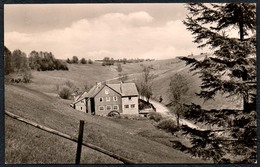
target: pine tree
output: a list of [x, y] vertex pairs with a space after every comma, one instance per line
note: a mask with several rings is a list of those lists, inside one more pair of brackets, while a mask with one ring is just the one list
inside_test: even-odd
[[[189, 13], [184, 23], [194, 36], [194, 42], [197, 43], [199, 48], [209, 47], [213, 52], [212, 56], [207, 56], [202, 60], [198, 60], [194, 58], [184, 57], [180, 59], [186, 61], [186, 64], [191, 66], [191, 70], [198, 74], [202, 81], [201, 90], [197, 95], [206, 100], [212, 99], [219, 93], [228, 97], [233, 96], [239, 96], [244, 99], [244, 110], [212, 110], [208, 111], [195, 104], [189, 105], [189, 109], [186, 113], [186, 117], [195, 121], [220, 126], [225, 133], [225, 137], [220, 137], [219, 133], [212, 131], [197, 131], [188, 127], [183, 127], [184, 131], [192, 136], [193, 147], [190, 148], [190, 152], [196, 155], [206, 158], [211, 158], [216, 162], [236, 162], [232, 159], [223, 158], [223, 155], [231, 154], [237, 156], [241, 156], [240, 162], [246, 162], [251, 163], [256, 160], [256, 106], [249, 108], [249, 98], [255, 101], [256, 87], [256, 5], [247, 3], [215, 4], [206, 4], [192, 3], [187, 6]], [[230, 29], [239, 33], [238, 37], [231, 36]]]

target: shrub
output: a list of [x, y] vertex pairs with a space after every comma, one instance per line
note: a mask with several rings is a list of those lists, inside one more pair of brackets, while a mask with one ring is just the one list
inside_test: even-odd
[[58, 93], [61, 98], [65, 99], [69, 99], [70, 95], [71, 97], [71, 92], [69, 88], [68, 87], [64, 87], [58, 92], [60, 93]]
[[23, 82], [25, 83], [29, 83], [30, 81], [31, 83], [32, 75], [30, 71], [26, 71], [23, 75]]
[[73, 56], [72, 59], [72, 63], [77, 64], [79, 63], [78, 57], [77, 56]]
[[93, 62], [90, 58], [88, 61], [88, 64], [93, 64]]
[[69, 80], [67, 80], [64, 84], [70, 88], [72, 89], [75, 88], [75, 87], [74, 83]]
[[154, 112], [152, 112], [148, 114], [148, 118], [157, 122], [158, 122], [162, 119], [162, 115], [158, 113]]
[[81, 64], [87, 64], [87, 62], [85, 58], [82, 58], [80, 61]]
[[165, 119], [167, 120], [163, 120], [158, 123], [157, 127], [160, 129], [162, 129], [173, 134], [174, 133], [178, 131], [179, 129], [177, 126], [176, 121], [175, 121], [172, 119]]

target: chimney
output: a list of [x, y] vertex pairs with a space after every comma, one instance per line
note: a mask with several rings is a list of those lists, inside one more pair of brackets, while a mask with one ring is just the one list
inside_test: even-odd
[[96, 87], [99, 88], [101, 87], [101, 82], [96, 82]]

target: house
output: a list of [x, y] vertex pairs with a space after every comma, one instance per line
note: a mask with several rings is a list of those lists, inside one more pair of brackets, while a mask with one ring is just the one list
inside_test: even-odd
[[71, 107], [75, 108], [77, 110], [82, 111], [86, 111], [86, 103], [84, 99], [85, 96], [86, 98], [87, 92], [83, 92], [83, 93], [76, 96], [77, 95], [73, 95], [74, 97], [74, 101], [78, 103], [75, 103], [71, 104]]
[[96, 85], [91, 88], [89, 92], [85, 92], [77, 98], [73, 104], [71, 105], [77, 110], [79, 110], [90, 114], [97, 115], [106, 115], [110, 112], [113, 111], [117, 111], [121, 114], [139, 114], [138, 104], [138, 100], [139, 94], [136, 87], [135, 83], [125, 83], [109, 84], [105, 84], [97, 83]]

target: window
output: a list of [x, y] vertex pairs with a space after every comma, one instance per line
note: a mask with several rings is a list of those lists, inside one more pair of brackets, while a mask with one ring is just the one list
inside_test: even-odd
[[110, 97], [106, 97], [106, 101], [110, 101]]
[[117, 101], [117, 96], [114, 96], [113, 99], [113, 101]]
[[99, 106], [99, 111], [103, 111], [104, 110], [104, 106]]
[[82, 106], [81, 109], [82, 111]]
[[107, 105], [106, 108], [108, 111], [111, 110], [112, 106], [111, 108], [111, 105]]
[[131, 100], [131, 97], [128, 97], [129, 100]]
[[105, 94], [109, 94], [109, 89], [105, 89]]
[[129, 108], [129, 105], [124, 105], [125, 108]]
[[100, 97], [100, 102], [103, 102], [103, 97]]
[[117, 105], [113, 105], [113, 110], [119, 110], [119, 106]]
[[135, 108], [135, 104], [131, 104], [131, 108]]

